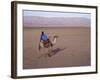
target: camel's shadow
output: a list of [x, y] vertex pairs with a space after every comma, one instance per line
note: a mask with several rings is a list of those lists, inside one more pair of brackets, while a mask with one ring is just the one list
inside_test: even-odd
[[49, 58], [57, 54], [61, 51], [65, 50], [67, 48], [58, 48], [54, 49], [50, 50], [52, 51], [48, 51], [48, 52], [43, 54], [38, 57], [38, 58], [45, 57], [45, 58], [49, 57]]

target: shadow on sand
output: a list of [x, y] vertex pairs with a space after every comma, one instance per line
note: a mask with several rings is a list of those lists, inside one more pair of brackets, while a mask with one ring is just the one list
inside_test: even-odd
[[61, 51], [65, 50], [67, 48], [55, 48], [57, 49], [53, 49], [44, 54], [41, 55], [37, 58], [46, 57], [51, 57], [57, 54]]

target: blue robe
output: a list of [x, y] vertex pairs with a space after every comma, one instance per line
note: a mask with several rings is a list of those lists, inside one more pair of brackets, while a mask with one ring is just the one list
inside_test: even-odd
[[40, 41], [43, 40], [43, 41], [47, 41], [48, 40], [48, 36], [45, 34], [41, 34]]

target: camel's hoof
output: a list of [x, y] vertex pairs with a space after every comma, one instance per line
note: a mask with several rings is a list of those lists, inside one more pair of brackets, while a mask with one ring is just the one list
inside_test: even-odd
[[49, 54], [48, 53], [48, 57], [51, 57], [53, 55]]

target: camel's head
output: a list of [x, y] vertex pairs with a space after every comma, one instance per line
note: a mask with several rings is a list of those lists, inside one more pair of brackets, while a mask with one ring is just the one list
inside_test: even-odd
[[55, 35], [54, 38], [58, 38], [60, 36]]

